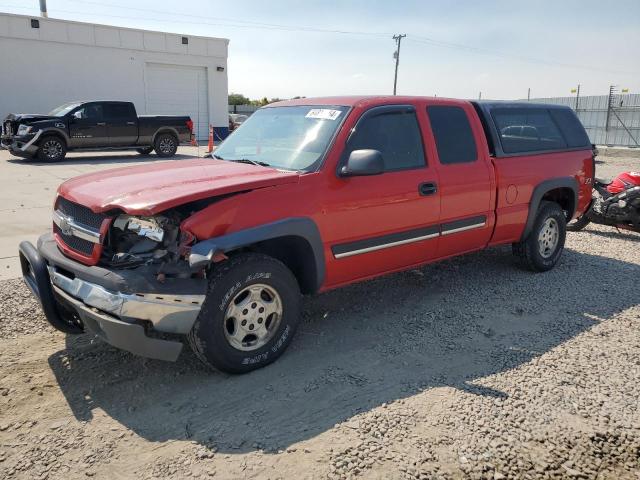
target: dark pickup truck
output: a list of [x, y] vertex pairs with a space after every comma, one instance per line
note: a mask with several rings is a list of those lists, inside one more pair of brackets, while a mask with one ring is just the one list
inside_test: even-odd
[[10, 114], [3, 120], [0, 146], [8, 150], [14, 155], [25, 158], [37, 158], [44, 161], [59, 161], [64, 159], [67, 151], [118, 150], [136, 150], [142, 154], [148, 154], [154, 150], [159, 157], [170, 157], [175, 154], [179, 143], [191, 141], [193, 122], [189, 116], [137, 116], [134, 104], [130, 102], [110, 101], [92, 101], [90, 102], [72, 102], [59, 106], [46, 115], [28, 114]]

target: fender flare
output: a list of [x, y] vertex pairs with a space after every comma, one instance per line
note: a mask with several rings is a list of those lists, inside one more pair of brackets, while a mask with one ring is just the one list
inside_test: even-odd
[[521, 240], [526, 239], [533, 227], [538, 209], [544, 195], [550, 191], [559, 188], [568, 188], [572, 190], [574, 195], [574, 211], [569, 212], [569, 217], [572, 217], [578, 205], [578, 181], [573, 177], [559, 177], [546, 180], [538, 184], [534, 189], [531, 198], [526, 225], [521, 236]]
[[156, 130], [151, 139], [151, 144], [152, 146], [155, 142], [156, 137], [160, 134], [166, 133], [170, 133], [174, 135], [178, 141], [179, 142], [180, 141], [180, 137], [178, 132], [175, 128], [171, 127], [161, 127], [157, 130]]
[[69, 148], [70, 139], [66, 132], [56, 127], [46, 127], [39, 130], [40, 134], [39, 138], [47, 136], [56, 136], [61, 138], [65, 143], [65, 147]]
[[325, 266], [324, 249], [319, 230], [315, 222], [307, 217], [292, 217], [202, 241], [192, 246], [189, 258], [189, 263], [192, 268], [200, 268], [210, 263], [215, 253], [221, 251], [225, 253], [263, 241], [275, 239], [282, 237], [298, 237], [307, 241], [313, 252], [313, 258], [316, 274], [315, 291], [319, 290], [324, 280], [325, 272]]

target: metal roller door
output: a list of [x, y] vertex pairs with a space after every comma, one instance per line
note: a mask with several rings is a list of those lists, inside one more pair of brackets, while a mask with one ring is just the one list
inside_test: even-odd
[[196, 67], [147, 63], [145, 73], [146, 114], [151, 115], [189, 115], [194, 123], [194, 131], [199, 139], [207, 139], [209, 118], [208, 105], [207, 71], [205, 67]]

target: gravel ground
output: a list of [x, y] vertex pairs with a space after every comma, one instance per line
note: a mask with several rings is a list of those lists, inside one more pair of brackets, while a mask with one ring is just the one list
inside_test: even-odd
[[[561, 263], [550, 273], [534, 274], [516, 269], [509, 248], [496, 248], [306, 299], [304, 320], [288, 352], [274, 365], [241, 377], [207, 372], [188, 351], [175, 365], [142, 359], [82, 336], [67, 337], [47, 327], [37, 305], [20, 281], [0, 282], [0, 478], [332, 478], [420, 479], [447, 478], [640, 478], [640, 407], [637, 393], [640, 382], [640, 296], [638, 292], [640, 236], [599, 227], [589, 227], [583, 233], [570, 233]], [[600, 165], [607, 176], [639, 164], [619, 159]]]

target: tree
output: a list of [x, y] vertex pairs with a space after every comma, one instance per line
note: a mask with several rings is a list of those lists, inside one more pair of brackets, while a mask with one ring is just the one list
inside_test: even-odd
[[228, 96], [228, 104], [231, 105], [247, 105], [251, 104], [251, 103], [250, 99], [241, 94], [237, 93], [230, 93]]

